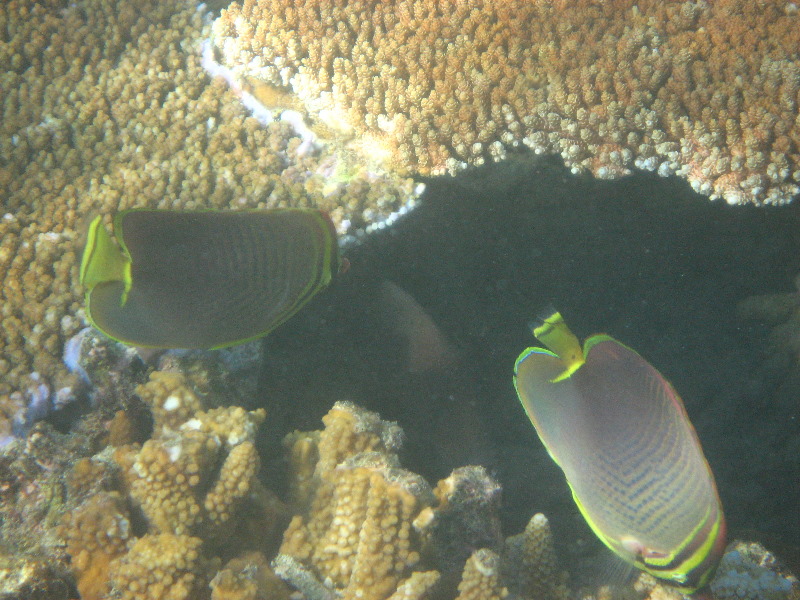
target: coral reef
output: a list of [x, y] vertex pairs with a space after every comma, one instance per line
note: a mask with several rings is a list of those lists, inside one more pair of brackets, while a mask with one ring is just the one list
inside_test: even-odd
[[[265, 575], [266, 562], [258, 557], [273, 550], [287, 521], [285, 508], [258, 480], [259, 459], [254, 442], [259, 424], [264, 420], [264, 409], [248, 412], [239, 407], [207, 408], [182, 373], [153, 371], [148, 382], [137, 387], [135, 392], [152, 413], [152, 436], [143, 443], [128, 443], [76, 462], [68, 479], [65, 515], [59, 528], [82, 599], [113, 597], [154, 599], [209, 598], [212, 587], [217, 598], [237, 597], [232, 590], [247, 594], [254, 590], [253, 599], [266, 598], [259, 590], [281, 590], [283, 585], [272, 576]], [[230, 564], [227, 571], [209, 588], [223, 561], [241, 552], [248, 556]]]
[[325, 429], [317, 435], [294, 433], [286, 439], [294, 472], [302, 476], [304, 493], [311, 493], [311, 500], [301, 494], [300, 511], [285, 531], [280, 553], [272, 563], [276, 573], [308, 599], [365, 598], [376, 600], [411, 598], [504, 598], [512, 584], [519, 599], [565, 600], [568, 596], [565, 575], [557, 570], [549, 527], [543, 515], [535, 515], [526, 531], [503, 543], [499, 523], [500, 486], [479, 466], [458, 468], [432, 490], [422, 478], [399, 467], [397, 455], [402, 437], [396, 424], [383, 421], [376, 414], [346, 402], [337, 402], [324, 418]]
[[782, 571], [775, 557], [760, 544], [737, 541], [731, 544], [720, 565], [711, 586], [711, 590], [717, 600], [795, 600], [800, 597], [800, 584], [795, 576]]
[[[481, 466], [460, 467], [433, 488], [421, 477], [401, 467], [398, 458], [404, 435], [399, 426], [351, 403], [338, 401], [323, 418], [324, 430], [289, 434], [285, 440], [289, 509], [258, 478], [257, 430], [265, 417], [263, 409], [248, 412], [240, 407], [218, 405], [213, 393], [202, 396], [184, 373], [155, 371], [131, 392], [149, 411], [152, 420], [117, 425], [125, 434], [101, 435], [93, 424], [66, 437], [49, 430], [47, 424], [36, 424], [26, 440], [16, 440], [0, 453], [0, 543], [0, 591], [43, 600], [118, 598], [144, 600], [332, 600], [465, 600], [472, 599], [565, 600], [573, 596], [557, 561], [548, 520], [541, 514], [534, 515], [522, 533], [503, 539], [499, 528], [500, 487]], [[714, 585], [719, 598], [758, 597], [763, 592], [772, 600], [799, 600], [797, 582], [760, 545], [738, 544], [727, 554]], [[601, 587], [580, 592], [580, 598], [614, 600], [677, 600], [670, 590], [646, 575], [635, 586]], [[126, 419], [120, 410], [105, 422], [106, 430]], [[119, 384], [129, 391], [130, 381], [121, 377]]]
[[579, 2], [468, 0], [454, 4], [437, 0], [356, 1], [338, 4], [319, 0], [248, 0], [232, 4], [213, 25], [213, 41], [222, 61], [244, 80], [254, 79], [292, 94], [312, 123], [321, 123], [342, 138], [355, 138], [373, 154], [382, 154], [397, 171], [434, 174], [504, 158], [509, 148], [528, 147], [539, 153], [559, 153], [569, 167], [607, 178], [628, 174], [633, 167], [686, 178], [698, 192], [733, 203], [785, 203], [800, 191], [800, 123], [796, 120], [800, 93], [800, 12], [793, 3], [649, 1]]
[[114, 453], [114, 459], [120, 467], [132, 500], [145, 516], [150, 532], [184, 535], [199, 531], [212, 531], [218, 534], [256, 485], [259, 459], [253, 442], [258, 425], [264, 420], [265, 412], [261, 409], [249, 413], [240, 407], [218, 408], [204, 411], [193, 391], [186, 387], [183, 374], [153, 372], [148, 383], [137, 388], [137, 392], [152, 407], [154, 436], [143, 444], [119, 447]]
[[68, 600], [73, 598], [73, 589], [66, 569], [55, 565], [46, 559], [30, 557], [9, 555], [0, 552], [0, 598], [11, 600], [21, 599], [30, 600]]
[[0, 2], [0, 195], [3, 199], [0, 228], [0, 401], [4, 411], [13, 403], [7, 396], [15, 390], [25, 394], [25, 377], [36, 371], [52, 396], [71, 383], [60, 357], [65, 343], [83, 327], [82, 294], [76, 279], [82, 232], [90, 217], [132, 207], [245, 209], [284, 206], [315, 206], [329, 211], [342, 233], [354, 233], [398, 211], [415, 192], [412, 181], [360, 172], [348, 173], [346, 178], [331, 179], [335, 157], [322, 146], [300, 151], [301, 142], [290, 125], [279, 121], [265, 126], [250, 116], [224, 82], [210, 78], [201, 66], [201, 42], [211, 34], [196, 3], [185, 0], [59, 0], [43, 3], [30, 0]]

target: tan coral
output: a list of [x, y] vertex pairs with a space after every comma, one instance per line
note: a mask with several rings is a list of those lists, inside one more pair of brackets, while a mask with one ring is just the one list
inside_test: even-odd
[[[384, 422], [374, 413], [361, 409], [350, 403], [337, 403], [325, 417], [326, 429], [320, 434], [318, 475], [319, 481], [312, 504], [306, 514], [295, 516], [284, 535], [281, 555], [299, 561], [321, 581], [328, 581], [345, 598], [363, 598], [367, 600], [383, 600], [398, 590], [398, 586], [419, 560], [412, 523], [419, 513], [433, 499], [430, 490], [422, 478], [399, 468], [398, 460], [391, 450], [399, 449], [400, 431], [396, 424]], [[288, 570], [299, 572], [299, 565]]]
[[166, 533], [187, 534], [203, 519], [202, 506], [199, 499], [200, 485], [209, 475], [209, 470], [217, 456], [218, 448], [214, 441], [197, 436], [185, 438], [173, 433], [166, 439], [150, 439], [137, 451], [133, 450], [130, 456], [123, 455], [124, 449], [117, 450], [116, 457], [121, 466], [126, 467], [125, 476], [128, 481], [131, 497], [141, 509], [147, 519], [150, 530], [154, 533]]
[[200, 600], [209, 596], [207, 585], [209, 566], [201, 555], [202, 540], [194, 537], [165, 534], [147, 535], [135, 541], [128, 553], [111, 564], [109, 574], [114, 597], [123, 600]]
[[397, 588], [387, 600], [426, 600], [433, 597], [432, 593], [440, 579], [440, 574], [436, 571], [418, 571], [413, 573], [409, 577], [400, 583]]
[[157, 436], [164, 428], [175, 430], [203, 409], [199, 398], [187, 384], [185, 376], [181, 373], [175, 372], [154, 371], [150, 374], [148, 382], [136, 388], [136, 393], [150, 408], [153, 418], [153, 426]]
[[322, 122], [345, 139], [357, 138], [372, 156], [382, 154], [399, 171], [434, 174], [504, 158], [509, 150], [525, 146], [537, 153], [557, 153], [576, 171], [589, 171], [602, 178], [618, 177], [638, 168], [684, 177], [701, 193], [733, 203], [786, 203], [800, 190], [800, 122], [796, 116], [800, 98], [800, 11], [792, 4], [747, 2], [740, 0], [701, 3], [678, 0], [618, 0], [613, 2], [528, 0], [417, 0], [329, 2], [322, 0], [249, 0], [232, 4], [214, 24], [214, 41], [223, 61], [241, 75], [292, 91], [313, 122]]
[[537, 513], [530, 520], [523, 533], [507, 538], [503, 558], [507, 584], [519, 597], [546, 600], [567, 600], [571, 596], [566, 584], [567, 576], [558, 567], [551, 530], [547, 518], [542, 513]]
[[320, 476], [330, 471], [346, 459], [361, 452], [374, 451], [389, 453], [397, 452], [402, 444], [403, 432], [396, 423], [384, 421], [375, 413], [361, 409], [348, 402], [336, 402], [329, 412], [322, 418], [325, 428], [320, 434], [316, 474]]
[[458, 595], [456, 600], [500, 600], [508, 596], [508, 590], [501, 584], [500, 569], [500, 557], [490, 549], [481, 549], [474, 552], [466, 562], [461, 581], [458, 587]]
[[250, 553], [227, 562], [224, 569], [220, 570], [210, 582], [210, 586], [212, 591], [211, 600], [289, 600], [289, 591], [285, 584], [274, 574], [263, 554], [257, 553]]
[[76, 509], [66, 514], [61, 528], [62, 536], [66, 543], [66, 550], [71, 558], [71, 564], [82, 600], [101, 600], [106, 597], [109, 590], [108, 572], [109, 564], [126, 553], [128, 541], [132, 538], [130, 519], [128, 508], [123, 497], [118, 492], [102, 492], [92, 496]]
[[230, 519], [234, 510], [243, 498], [249, 494], [253, 485], [259, 466], [259, 460], [257, 452], [253, 443], [248, 440], [233, 447], [226, 458], [220, 470], [220, 475], [214, 486], [206, 495], [204, 499], [204, 506], [207, 518], [215, 526], [221, 526]]
[[4, 32], [0, 49], [0, 154], [3, 158], [0, 168], [0, 316], [0, 398], [20, 389], [23, 376], [37, 370], [54, 391], [64, 386], [65, 369], [60, 360], [65, 342], [84, 326], [82, 291], [77, 284], [78, 264], [86, 221], [97, 213], [107, 215], [124, 208], [139, 207], [241, 209], [286, 206], [316, 206], [328, 210], [344, 232], [347, 222], [356, 230], [396, 212], [408, 197], [414, 182], [375, 177], [368, 173], [350, 173], [352, 185], [329, 185], [332, 160], [327, 150], [301, 152], [300, 140], [288, 124], [279, 122], [264, 126], [249, 115], [225, 83], [210, 78], [201, 66], [201, 42], [210, 34], [197, 4], [183, 0], [85, 0], [41, 3], [34, 0], [11, 0], [0, 3], [0, 29]]
[[335, 587], [341, 590], [344, 598], [357, 598], [362, 593], [367, 600], [382, 600], [395, 590], [399, 582], [420, 559], [412, 544], [412, 523], [422, 505], [412, 486], [419, 484], [411, 478], [411, 485], [402, 479], [410, 477], [409, 473], [391, 473], [390, 467], [356, 466], [342, 465], [329, 475], [318, 491], [308, 519], [296, 516], [285, 533], [281, 552], [305, 561], [312, 566], [321, 579], [331, 581]]
[[249, 412], [239, 407], [217, 408], [202, 412], [200, 402], [180, 374], [153, 372], [149, 383], [138, 388], [137, 393], [153, 407], [155, 426], [154, 437], [140, 446], [134, 444], [114, 450], [114, 459], [122, 468], [130, 495], [146, 516], [150, 533], [172, 533], [182, 535], [198, 531], [201, 527], [218, 529], [228, 521], [257, 483], [259, 458], [253, 442], [257, 429], [266, 416], [263, 409]]

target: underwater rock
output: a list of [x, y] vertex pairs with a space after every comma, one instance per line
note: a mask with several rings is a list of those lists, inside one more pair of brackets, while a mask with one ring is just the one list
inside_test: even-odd
[[135, 386], [144, 381], [147, 366], [135, 348], [118, 343], [91, 327], [85, 327], [67, 341], [63, 354], [63, 361], [68, 370], [79, 377], [88, 386], [91, 399], [94, 405], [125, 404], [125, 400], [131, 396]]
[[74, 587], [70, 579], [69, 572], [65, 565], [61, 565], [40, 557], [6, 554], [0, 550], [0, 597], [4, 600], [68, 600], [74, 597]]
[[222, 405], [250, 407], [257, 396], [258, 373], [264, 359], [263, 346], [262, 341], [254, 341], [218, 350], [173, 350], [161, 353], [157, 360], [157, 370], [182, 373], [190, 383], [194, 391], [208, 402], [212, 401]]
[[289, 600], [289, 588], [278, 578], [270, 567], [269, 562], [263, 554], [257, 553], [247, 553], [228, 562], [222, 570], [218, 571], [210, 583], [211, 593], [211, 600]]

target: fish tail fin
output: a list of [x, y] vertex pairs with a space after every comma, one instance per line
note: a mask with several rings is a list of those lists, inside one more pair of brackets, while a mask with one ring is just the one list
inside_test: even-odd
[[104, 226], [101, 216], [97, 216], [89, 226], [79, 273], [79, 282], [89, 290], [103, 282], [122, 281], [124, 286], [124, 293], [120, 302], [124, 305], [131, 284], [130, 260], [115, 242]]
[[546, 347], [560, 358], [565, 367], [564, 371], [550, 382], [557, 382], [568, 378], [584, 364], [585, 360], [584, 354], [579, 341], [568, 327], [558, 311], [551, 307], [541, 315], [531, 326], [534, 336], [542, 342]]

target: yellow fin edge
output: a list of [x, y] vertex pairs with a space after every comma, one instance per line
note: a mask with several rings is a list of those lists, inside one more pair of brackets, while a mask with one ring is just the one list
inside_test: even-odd
[[97, 216], [90, 224], [87, 234], [87, 239], [80, 266], [79, 277], [80, 284], [87, 288], [87, 296], [91, 293], [92, 289], [100, 283], [118, 281], [123, 283], [124, 289], [121, 299], [121, 305], [125, 304], [127, 296], [132, 284], [131, 273], [131, 262], [127, 253], [116, 244], [103, 225], [102, 216]]
[[585, 356], [578, 339], [570, 330], [559, 312], [557, 311], [542, 319], [540, 324], [532, 328], [533, 334], [539, 340], [551, 351], [556, 354], [565, 366], [565, 370], [550, 382], [555, 383], [567, 379], [579, 369], [585, 362]]

